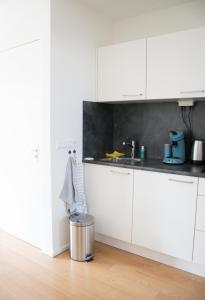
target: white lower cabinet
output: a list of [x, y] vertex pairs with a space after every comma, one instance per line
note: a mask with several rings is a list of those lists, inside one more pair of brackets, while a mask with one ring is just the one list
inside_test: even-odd
[[[196, 215], [196, 209], [198, 178], [194, 177], [185, 176], [122, 168], [90, 164], [85, 164], [85, 184], [89, 213], [95, 217], [95, 226], [96, 232], [101, 234], [159, 252], [188, 261], [192, 261], [194, 238]], [[200, 261], [204, 262], [205, 233], [196, 233], [195, 240], [195, 261]], [[204, 224], [199, 213], [198, 220], [198, 225]]]
[[134, 171], [134, 190], [133, 213], [133, 221], [132, 242], [137, 245], [179, 258], [190, 261], [192, 260], [196, 208], [197, 188], [198, 178], [185, 176], [142, 171]]
[[205, 178], [199, 178], [199, 181], [198, 194], [201, 195], [205, 196]]
[[95, 217], [95, 232], [130, 243], [131, 241], [132, 212], [133, 183], [133, 170], [129, 169], [89, 164], [85, 164], [85, 186], [89, 212], [91, 214]]
[[205, 232], [196, 230], [195, 234], [194, 249], [194, 255], [193, 259], [194, 263], [200, 264], [205, 266]]
[[[193, 259], [194, 263], [200, 264], [205, 266], [205, 196], [198, 196], [197, 203], [196, 225], [195, 237], [194, 244], [194, 254]], [[204, 179], [200, 178], [199, 183], [199, 191], [201, 194], [205, 194], [204, 185], [205, 182]]]
[[196, 224], [196, 230], [200, 230], [205, 232], [205, 196], [198, 196], [197, 203], [197, 207]]

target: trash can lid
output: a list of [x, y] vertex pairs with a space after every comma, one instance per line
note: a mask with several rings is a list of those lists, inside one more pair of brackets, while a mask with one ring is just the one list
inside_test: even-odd
[[71, 215], [70, 215], [69, 219], [70, 223], [70, 225], [79, 226], [88, 226], [94, 224], [94, 217], [88, 214], [79, 213], [75, 213]]

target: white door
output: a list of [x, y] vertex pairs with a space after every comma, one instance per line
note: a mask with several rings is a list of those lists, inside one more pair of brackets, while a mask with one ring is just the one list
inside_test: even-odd
[[197, 188], [198, 178], [177, 175], [157, 173], [145, 171], [134, 171], [134, 190], [133, 213], [133, 227], [132, 242], [143, 247], [147, 248], [176, 257], [186, 260], [192, 261], [196, 206]]
[[95, 222], [96, 232], [101, 234], [127, 242], [131, 242], [132, 211], [133, 181], [133, 170], [128, 169], [97, 165], [85, 164], [85, 182], [89, 213], [95, 217]]
[[98, 54], [98, 101], [115, 101], [138, 100], [145, 99], [146, 95], [146, 39], [140, 39], [142, 40], [133, 41], [100, 48], [99, 47]]
[[205, 28], [200, 28], [191, 30], [169, 34], [148, 39], [147, 44], [147, 95], [148, 99], [186, 98], [195, 97], [205, 97], [205, 75], [204, 77], [205, 69]]
[[41, 247], [41, 237], [40, 233], [42, 224], [41, 219], [41, 161], [39, 157], [42, 141], [42, 68], [41, 57], [41, 43], [39, 41], [6, 51], [0, 53], [0, 155], [0, 229], [4, 230], [38, 247]]

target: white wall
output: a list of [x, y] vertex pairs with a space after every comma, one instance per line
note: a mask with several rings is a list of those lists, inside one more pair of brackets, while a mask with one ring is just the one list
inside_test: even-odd
[[78, 155], [81, 156], [82, 144], [82, 100], [95, 100], [95, 91], [96, 47], [108, 44], [112, 41], [112, 23], [108, 20], [79, 2], [75, 0], [52, 0], [51, 11], [51, 27], [52, 31], [51, 38], [51, 51], [52, 59], [51, 72], [52, 76], [51, 83], [52, 88], [51, 105], [51, 128], [52, 150], [52, 190], [53, 212], [53, 237], [54, 241], [53, 250], [55, 254], [65, 248], [68, 243], [68, 225], [63, 203], [59, 199], [59, 194], [62, 187], [66, 163], [68, 156], [66, 150], [56, 150], [58, 142], [73, 140], [79, 144]]
[[204, 26], [205, 24], [205, 0], [198, 0], [200, 1], [195, 1], [185, 4], [169, 8], [151, 12], [149, 13], [140, 15], [134, 18], [125, 19], [120, 21], [116, 22], [114, 26], [114, 43], [121, 42], [158, 35], [189, 29]]
[[[43, 220], [42, 229], [43, 237], [42, 250], [48, 253], [50, 253], [52, 249], [52, 233], [51, 229], [52, 227], [50, 184], [51, 184], [50, 177], [50, 0], [6, 0], [0, 2], [0, 26], [1, 30], [0, 39], [0, 51], [5, 51], [11, 48], [19, 47], [24, 44], [29, 43], [37, 39], [41, 40], [43, 63], [42, 69], [43, 87], [43, 114], [44, 118], [43, 129], [43, 139], [44, 143], [41, 152], [41, 158], [43, 162], [43, 195], [42, 212]], [[9, 157], [2, 157], [0, 154], [0, 158], [5, 161], [9, 159]], [[5, 104], [1, 98], [0, 107]], [[3, 143], [1, 140], [1, 147], [7, 147]], [[3, 211], [3, 207], [0, 207], [0, 210]], [[1, 192], [0, 188], [0, 197], [2, 198]], [[41, 222], [41, 220], [36, 220], [37, 222]], [[15, 205], [13, 209], [15, 212]]]
[[45, 17], [49, 12], [49, 1], [47, 0], [40, 1], [40, 0], [7, 0], [0, 2], [0, 26], [1, 30], [0, 39], [0, 48], [1, 50], [33, 40], [38, 39], [45, 34], [46, 25], [46, 21]]

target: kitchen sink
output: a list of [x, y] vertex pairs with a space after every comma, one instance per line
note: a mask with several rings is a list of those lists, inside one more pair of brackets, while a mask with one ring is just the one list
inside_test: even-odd
[[114, 163], [125, 164], [129, 164], [138, 163], [142, 161], [140, 158], [134, 158], [134, 159], [127, 157], [122, 157], [120, 158], [103, 158], [99, 160], [101, 161]]

